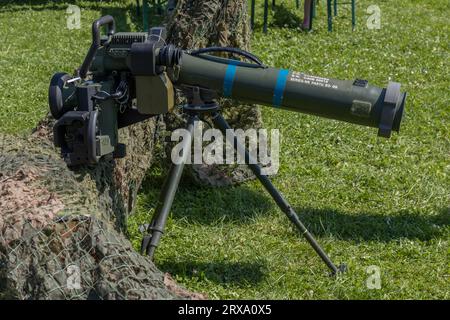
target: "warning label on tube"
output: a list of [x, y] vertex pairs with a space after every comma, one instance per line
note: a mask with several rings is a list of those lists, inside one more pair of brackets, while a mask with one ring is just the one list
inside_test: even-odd
[[336, 84], [332, 84], [330, 83], [330, 79], [326, 78], [309, 75], [299, 72], [292, 72], [289, 80], [291, 81], [298, 82], [304, 84], [316, 86], [325, 88], [338, 89], [338, 87]]

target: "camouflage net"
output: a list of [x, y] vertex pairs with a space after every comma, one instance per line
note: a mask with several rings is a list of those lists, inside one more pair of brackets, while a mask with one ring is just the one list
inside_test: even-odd
[[[101, 220], [86, 216], [71, 216], [47, 220], [44, 227], [37, 229], [33, 220], [27, 219], [20, 225], [20, 237], [13, 240], [3, 233], [0, 233], [0, 298], [15, 299], [171, 299], [179, 297], [174, 293], [168, 290], [164, 282], [164, 275], [151, 263], [144, 257], [135, 252], [128, 241], [111, 227]], [[16, 223], [15, 230], [19, 229]]]
[[[152, 262], [135, 251], [121, 229], [128, 212], [128, 202], [123, 201], [123, 191], [127, 195], [133, 190], [122, 186], [139, 185], [138, 172], [145, 172], [146, 167], [140, 167], [138, 159], [134, 159], [135, 166], [125, 169], [134, 173], [124, 176], [117, 173], [120, 168], [119, 162], [113, 167], [107, 162], [100, 166], [75, 172], [68, 169], [47, 136], [46, 126], [42, 126], [30, 137], [0, 135], [0, 299], [142, 299], [205, 298], [200, 295], [191, 293], [176, 285], [172, 279], [158, 270]], [[120, 134], [133, 136], [134, 127]], [[139, 147], [135, 141], [133, 148], [148, 147], [143, 141]]]
[[[176, 298], [205, 299], [203, 295], [192, 293], [180, 287], [168, 276], [159, 271], [152, 262], [135, 251], [124, 233], [127, 217], [133, 212], [135, 199], [145, 173], [151, 165], [158, 147], [160, 127], [163, 121], [154, 118], [120, 130], [120, 140], [127, 145], [127, 157], [119, 160], [105, 160], [93, 167], [88, 166], [69, 170], [52, 143], [52, 121], [47, 118], [42, 121], [30, 137], [0, 135], [0, 299], [169, 299]], [[173, 42], [185, 47], [198, 47], [216, 44], [248, 49], [249, 34], [246, 15], [246, 1], [209, 0], [205, 1], [181, 0], [168, 25]], [[201, 167], [188, 166], [198, 181], [216, 185], [224, 185], [245, 180], [248, 176], [246, 167], [213, 166]], [[243, 128], [249, 127], [258, 128], [261, 124], [260, 110], [252, 106], [235, 107], [231, 101], [225, 100], [220, 103], [227, 109], [225, 115], [232, 125]], [[164, 119], [169, 131], [181, 123], [168, 117]]]

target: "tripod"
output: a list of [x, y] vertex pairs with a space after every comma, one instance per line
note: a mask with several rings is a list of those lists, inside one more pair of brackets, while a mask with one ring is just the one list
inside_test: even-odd
[[[199, 88], [194, 88], [194, 103], [188, 104], [183, 106], [183, 112], [188, 115], [188, 119], [186, 128], [190, 135], [190, 140], [186, 139], [183, 140], [181, 160], [179, 164], [172, 164], [163, 186], [160, 196], [158, 204], [151, 222], [147, 229], [147, 234], [143, 237], [141, 247], [141, 254], [147, 254], [152, 260], [155, 251], [161, 239], [166, 223], [182, 174], [187, 158], [192, 143], [194, 130], [197, 122], [206, 114], [210, 115], [215, 126], [226, 136], [226, 131], [231, 128], [219, 111], [219, 106], [216, 102], [204, 103], [200, 97]], [[240, 144], [236, 135], [233, 134], [231, 143], [236, 151], [244, 153], [246, 163], [279, 207], [305, 238], [331, 271], [331, 275], [335, 275], [346, 270], [346, 266], [342, 264], [337, 268], [303, 224], [294, 210], [275, 187], [267, 176], [261, 173], [261, 168], [253, 158], [245, 147]]]

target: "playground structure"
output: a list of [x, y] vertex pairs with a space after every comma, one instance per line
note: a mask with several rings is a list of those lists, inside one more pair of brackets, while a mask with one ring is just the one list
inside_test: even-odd
[[[352, 0], [344, 2], [341, 2], [337, 0], [327, 0], [327, 17], [328, 31], [333, 31], [333, 17], [336, 17], [338, 13], [338, 5], [345, 5], [350, 4], [351, 8], [352, 30], [354, 30], [356, 26], [356, 0]], [[316, 17], [316, 7], [320, 0], [305, 0], [305, 15], [309, 13], [309, 21], [308, 25], [306, 29], [312, 30], [313, 21]], [[263, 32], [267, 34], [268, 26], [269, 0], [264, 0], [264, 9]], [[255, 12], [256, 0], [251, 0], [251, 26], [253, 30], [255, 21]], [[296, 0], [296, 8], [299, 9], [301, 4], [301, 0]], [[272, 10], [276, 4], [276, 0], [272, 0]], [[306, 8], [308, 1], [311, 4], [308, 11]]]
[[171, 10], [168, 8], [170, 8], [174, 9], [176, 5], [176, 0], [169, 1], [167, 0], [151, 0], [151, 1], [150, 5], [148, 0], [142, 0], [142, 6], [141, 8], [140, 0], [136, 0], [137, 8], [137, 16], [141, 15], [142, 10], [143, 26], [144, 30], [148, 30], [150, 26], [149, 21], [149, 16], [152, 9], [155, 10], [158, 15], [162, 15], [164, 6], [167, 6], [167, 11]]
[[[137, 6], [137, 12], [138, 16], [142, 13], [144, 30], [148, 30], [150, 26], [149, 21], [149, 17], [151, 10], [155, 10], [158, 15], [162, 15], [164, 11], [164, 7], [166, 7], [166, 12], [169, 13], [175, 9], [177, 0], [151, 0], [151, 3], [147, 0], [142, 0], [142, 9], [141, 7], [140, 0], [136, 0]], [[329, 32], [333, 32], [333, 17], [338, 16], [338, 5], [350, 5], [351, 7], [352, 30], [354, 30], [356, 26], [356, 0], [351, 0], [342, 2], [339, 0], [327, 0], [327, 23]], [[309, 15], [307, 23], [304, 28], [311, 32], [312, 29], [313, 21], [316, 17], [316, 7], [320, 0], [304, 0], [305, 9], [304, 18], [305, 20], [307, 15]], [[268, 28], [269, 0], [264, 0], [263, 28], [263, 32], [267, 34]], [[256, 0], [251, 0], [251, 8], [250, 6], [251, 18], [250, 24], [253, 31], [255, 24], [255, 14]], [[296, 9], [300, 8], [301, 4], [301, 0], [295, 0], [296, 4]], [[276, 0], [272, 0], [272, 9], [274, 9], [276, 5]], [[309, 3], [309, 8], [306, 7]]]

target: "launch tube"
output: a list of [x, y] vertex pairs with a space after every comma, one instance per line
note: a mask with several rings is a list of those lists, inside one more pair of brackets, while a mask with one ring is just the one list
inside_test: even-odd
[[390, 137], [391, 131], [399, 131], [406, 95], [400, 91], [400, 84], [391, 81], [386, 88], [381, 88], [371, 85], [365, 80], [358, 79], [353, 81], [338, 80], [310, 75], [292, 70], [272, 68], [208, 55], [194, 56], [187, 53], [183, 53], [178, 64], [178, 69], [173, 80], [175, 84], [197, 86], [213, 90], [220, 96], [231, 98], [244, 102], [253, 103], [339, 120], [366, 126], [379, 128], [379, 136]]

